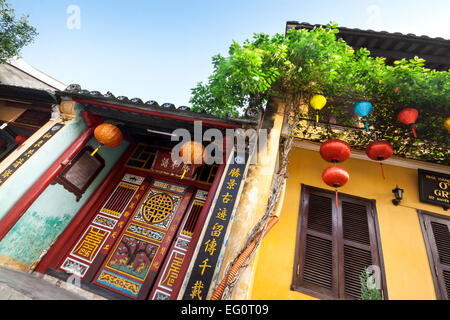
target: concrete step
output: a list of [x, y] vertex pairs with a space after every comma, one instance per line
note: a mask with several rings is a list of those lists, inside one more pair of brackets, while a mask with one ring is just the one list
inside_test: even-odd
[[30, 274], [2, 267], [0, 267], [0, 300], [104, 300], [104, 298], [82, 289], [77, 285], [77, 281], [72, 281], [72, 283], [65, 282], [50, 276], [37, 273]]

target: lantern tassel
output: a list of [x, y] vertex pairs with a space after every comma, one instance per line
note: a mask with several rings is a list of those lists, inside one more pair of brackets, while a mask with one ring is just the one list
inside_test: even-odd
[[317, 112], [316, 117], [316, 123], [320, 122], [319, 121], [319, 112]]
[[183, 179], [187, 171], [186, 169], [185, 169], [181, 177], [181, 179]]
[[97, 153], [101, 146], [100, 144], [91, 154], [91, 156], [93, 156]]
[[335, 190], [336, 202], [335, 200], [336, 204], [336, 209], [338, 209], [338, 190], [337, 189]]
[[380, 161], [380, 165], [383, 179], [385, 179], [384, 168], [383, 170], [383, 165]]
[[414, 138], [417, 138], [416, 132], [414, 127], [412, 127], [412, 130]]

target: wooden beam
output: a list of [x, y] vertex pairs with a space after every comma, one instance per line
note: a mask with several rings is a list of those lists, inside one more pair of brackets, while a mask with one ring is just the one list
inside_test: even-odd
[[375, 49], [369, 49], [372, 55], [384, 57], [391, 57], [395, 59], [399, 60], [403, 58], [410, 59], [415, 57], [413, 56], [419, 56], [419, 58], [421, 58], [425, 59], [427, 63], [433, 63], [445, 65], [449, 65], [449, 60], [447, 57], [443, 57], [431, 55], [423, 54], [419, 54], [408, 52], [401, 52], [389, 50]]
[[80, 103], [90, 105], [106, 107], [111, 109], [120, 110], [141, 115], [150, 116], [193, 123], [193, 122], [197, 121], [201, 121], [205, 125], [220, 128], [228, 128], [233, 129], [241, 127], [242, 125], [230, 123], [223, 121], [216, 120], [212, 119], [196, 118], [185, 116], [173, 113], [167, 113], [150, 110], [147, 110], [125, 106], [117, 105], [109, 103], [98, 101], [79, 98], [74, 97], [73, 100]]

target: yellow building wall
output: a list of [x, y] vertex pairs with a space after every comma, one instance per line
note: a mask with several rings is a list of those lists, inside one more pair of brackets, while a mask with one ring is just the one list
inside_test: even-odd
[[[344, 193], [376, 200], [376, 205], [389, 299], [436, 299], [432, 276], [420, 223], [416, 209], [421, 209], [450, 217], [450, 211], [445, 211], [440, 207], [419, 202], [418, 177], [417, 170], [384, 164], [386, 179], [382, 178], [379, 163], [351, 158], [340, 164], [349, 171], [350, 181], [338, 191]], [[285, 198], [279, 221], [264, 239], [258, 253], [251, 299], [317, 299], [299, 292], [290, 290], [293, 270], [301, 187], [301, 183], [321, 188], [331, 190], [321, 179], [322, 171], [331, 165], [321, 158], [319, 152], [297, 148], [293, 148], [289, 156], [290, 160]], [[405, 192], [400, 205], [395, 207], [392, 203], [393, 195], [392, 190], [398, 184]], [[438, 167], [433, 171], [439, 171]]]

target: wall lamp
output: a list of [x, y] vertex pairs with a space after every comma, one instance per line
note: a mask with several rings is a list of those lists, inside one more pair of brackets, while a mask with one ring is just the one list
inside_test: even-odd
[[391, 191], [394, 193], [395, 199], [392, 200], [392, 203], [396, 206], [398, 206], [403, 198], [403, 194], [404, 190], [398, 187], [398, 185], [396, 185], [396, 188]]

